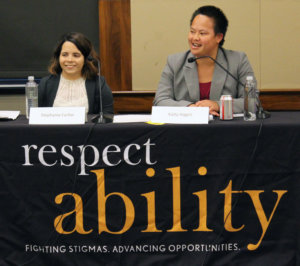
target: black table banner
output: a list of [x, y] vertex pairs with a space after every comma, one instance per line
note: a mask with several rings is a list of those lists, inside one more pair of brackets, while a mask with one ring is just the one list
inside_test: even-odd
[[277, 112], [265, 121], [245, 122], [241, 119], [230, 121], [220, 121], [216, 119], [207, 125], [156, 125], [144, 123], [137, 123], [94, 125], [90, 122], [83, 125], [56, 126], [28, 125], [28, 120], [21, 116], [15, 121], [0, 123], [0, 265], [207, 265], [300, 265], [300, 206], [300, 112]]

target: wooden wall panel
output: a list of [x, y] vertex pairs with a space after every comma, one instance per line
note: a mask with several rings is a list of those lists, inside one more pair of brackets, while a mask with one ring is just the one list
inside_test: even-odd
[[98, 0], [99, 16], [99, 35], [100, 51], [99, 51], [101, 62], [101, 73], [105, 78], [110, 87], [114, 91], [119, 90], [132, 91], [132, 69], [131, 46], [131, 27], [130, 4], [130, 0]]
[[[155, 95], [155, 91], [117, 91], [113, 91], [114, 103], [115, 114], [122, 113], [151, 113], [152, 103]], [[263, 106], [265, 110], [272, 111], [300, 111], [300, 89], [294, 89], [270, 90], [264, 89], [266, 90], [260, 90], [260, 98]]]
[[277, 90], [265, 89], [266, 90], [261, 89], [260, 92], [260, 98], [263, 106], [266, 110], [275, 111], [289, 111], [287, 110], [295, 111], [299, 111], [300, 109], [300, 89], [280, 89], [282, 90], [275, 89]]
[[151, 113], [152, 103], [155, 95], [155, 91], [113, 91], [114, 103], [114, 111], [116, 114], [123, 113]]

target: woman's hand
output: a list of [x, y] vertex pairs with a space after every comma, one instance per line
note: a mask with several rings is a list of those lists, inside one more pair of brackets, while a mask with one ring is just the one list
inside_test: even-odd
[[209, 113], [216, 116], [219, 116], [219, 112], [220, 108], [218, 103], [214, 101], [208, 100], [203, 100], [199, 101], [193, 104], [189, 105], [189, 107], [209, 107]]

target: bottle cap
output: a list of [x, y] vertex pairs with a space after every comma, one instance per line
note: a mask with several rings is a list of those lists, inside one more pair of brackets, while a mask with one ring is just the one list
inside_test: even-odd
[[34, 81], [34, 76], [28, 76], [28, 81]]

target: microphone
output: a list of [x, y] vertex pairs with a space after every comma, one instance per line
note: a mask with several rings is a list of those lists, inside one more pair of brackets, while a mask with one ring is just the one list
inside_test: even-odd
[[99, 95], [99, 114], [91, 119], [91, 121], [97, 123], [101, 124], [108, 123], [112, 122], [113, 119], [112, 118], [108, 116], [104, 116], [103, 111], [102, 91], [102, 86], [100, 76], [100, 60], [89, 55], [87, 58], [88, 61], [95, 61], [97, 62], [98, 74]]
[[[245, 84], [241, 83], [239, 79], [237, 78], [232, 74], [216, 60], [210, 56], [206, 56], [208, 55], [204, 56], [194, 57], [188, 58], [188, 62], [190, 63], [194, 62], [199, 59], [206, 58], [208, 58], [215, 62], [219, 67], [220, 67], [230, 76], [239, 84], [242, 85], [243, 88], [245, 88]], [[255, 94], [256, 98], [258, 102], [258, 110], [256, 114], [257, 118], [260, 119], [265, 119], [270, 117], [271, 116], [270, 112], [264, 110], [261, 103], [259, 96], [259, 91], [257, 90]]]

